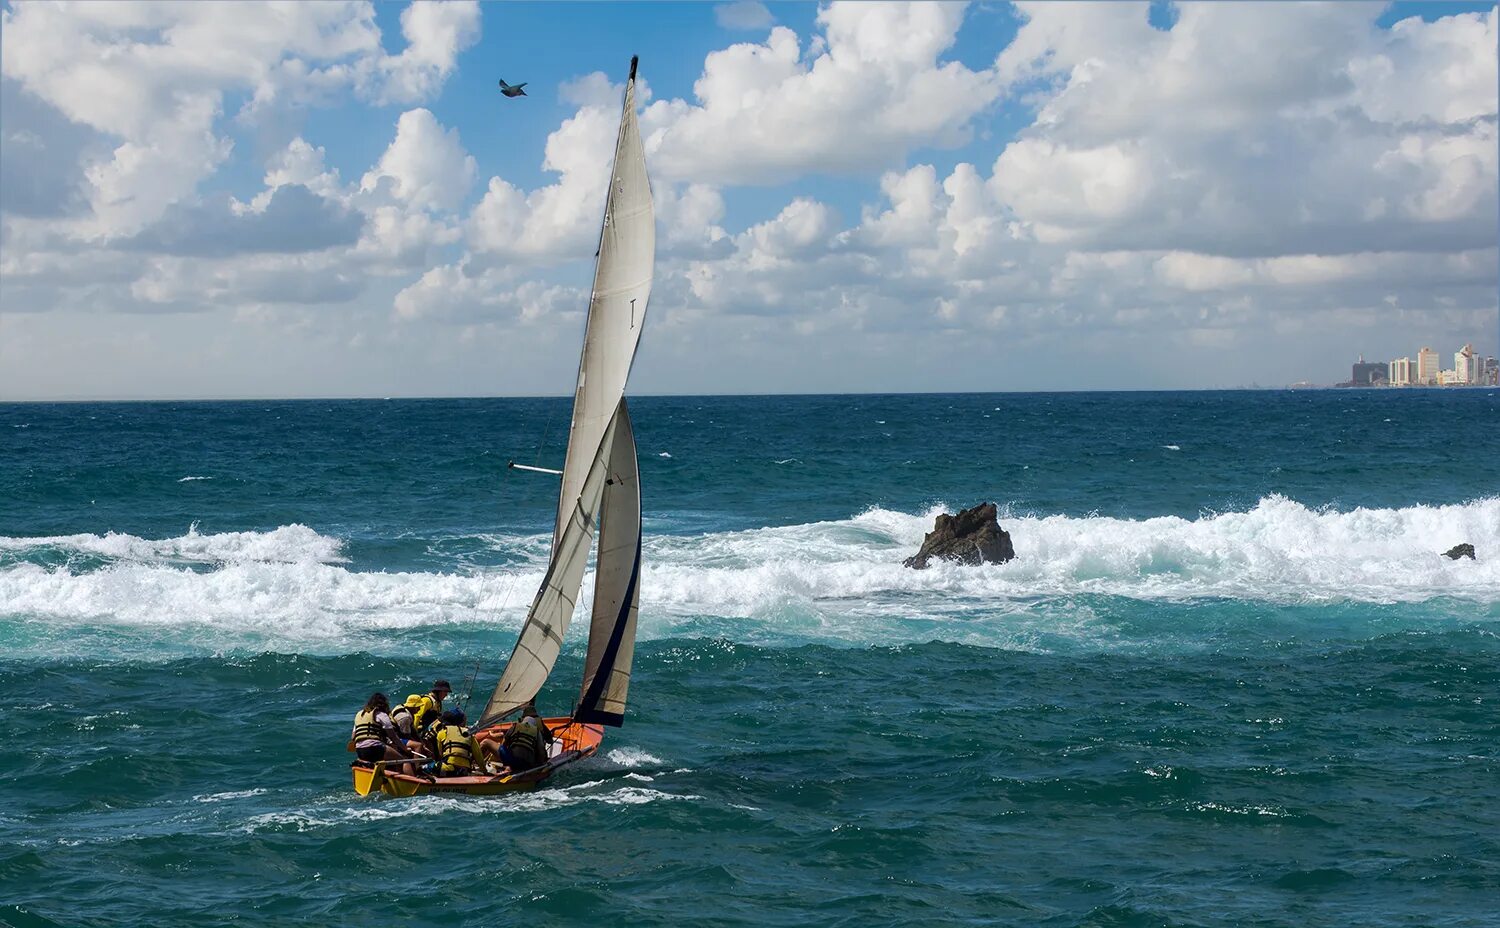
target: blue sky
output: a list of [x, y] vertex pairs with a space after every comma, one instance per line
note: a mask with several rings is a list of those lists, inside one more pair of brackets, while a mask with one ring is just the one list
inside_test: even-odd
[[[652, 94], [642, 111], [661, 228], [651, 323], [633, 383], [647, 392], [720, 392], [1174, 388], [1342, 379], [1352, 358], [1412, 355], [1421, 344], [1497, 353], [1495, 10], [1491, 4], [1120, 4], [820, 5], [737, 3], [525, 3], [433, 6], [318, 4], [278, 18], [266, 7], [83, 6], [68, 13], [20, 2], [4, 5], [0, 125], [0, 398], [83, 396], [433, 395], [566, 392], [577, 348], [620, 85], [632, 53]], [[498, 78], [527, 82], [527, 98], [501, 98]]]

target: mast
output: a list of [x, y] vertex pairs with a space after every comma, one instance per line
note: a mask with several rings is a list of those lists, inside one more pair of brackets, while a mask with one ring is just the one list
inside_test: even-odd
[[[599, 573], [613, 577], [618, 538], [633, 531], [637, 563], [640, 544], [638, 484], [634, 442], [623, 396], [643, 325], [652, 282], [655, 248], [654, 212], [635, 107], [636, 57], [632, 57], [607, 195], [581, 357], [548, 568], [510, 658], [480, 720], [480, 726], [494, 722], [533, 699], [552, 671], [574, 610], [593, 537], [603, 516], [608, 545], [601, 544]], [[618, 678], [621, 667], [628, 683], [637, 593], [631, 593], [628, 625], [631, 647], [622, 651], [617, 643], [605, 674], [608, 681]], [[624, 689], [614, 684], [604, 687], [605, 705], [623, 707]], [[613, 447], [623, 426], [628, 452]], [[626, 484], [635, 495], [633, 520], [626, 499]], [[593, 657], [594, 632], [591, 627], [590, 667], [600, 665]], [[611, 602], [625, 594], [623, 590], [605, 597]], [[601, 609], [596, 591], [595, 615]], [[610, 614], [620, 616], [617, 603]]]

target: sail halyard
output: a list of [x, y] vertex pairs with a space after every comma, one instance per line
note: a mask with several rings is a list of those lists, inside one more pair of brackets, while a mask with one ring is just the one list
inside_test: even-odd
[[[655, 220], [635, 106], [636, 60], [632, 60], [607, 195], [559, 497], [552, 550], [547, 571], [510, 658], [480, 720], [480, 726], [494, 722], [535, 697], [552, 670], [574, 610], [593, 537], [605, 505], [622, 506], [623, 492], [607, 494], [613, 471], [625, 472], [624, 458], [617, 458], [613, 446], [621, 421], [629, 435], [629, 420], [622, 397], [641, 334], [652, 282], [655, 248]], [[628, 439], [630, 485], [634, 494], [635, 548], [639, 550], [639, 504], [634, 439]], [[627, 683], [634, 632], [634, 606], [629, 621], [630, 644], [620, 665], [617, 645], [611, 667], [623, 667]], [[629, 525], [629, 515], [614, 516], [621, 530]], [[623, 709], [624, 688], [618, 688], [619, 706]]]

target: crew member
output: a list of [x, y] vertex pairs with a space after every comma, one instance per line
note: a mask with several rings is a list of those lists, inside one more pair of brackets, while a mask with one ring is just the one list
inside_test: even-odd
[[444, 712], [436, 729], [436, 741], [438, 765], [436, 771], [441, 776], [468, 776], [478, 762], [481, 755], [479, 745], [463, 726], [466, 720], [464, 713], [456, 708]]
[[364, 707], [355, 717], [350, 741], [359, 760], [369, 765], [382, 760], [391, 761], [404, 759], [409, 756], [390, 716], [388, 699], [382, 692], [375, 692], [370, 697]]
[[512, 772], [521, 772], [541, 766], [549, 759], [549, 749], [554, 739], [553, 734], [540, 719], [533, 700], [528, 702], [521, 711], [521, 718], [507, 731], [499, 745], [497, 751], [500, 761]]
[[413, 734], [419, 736], [432, 724], [439, 719], [443, 711], [443, 702], [451, 690], [450, 684], [445, 679], [438, 679], [434, 684], [429, 694], [414, 694], [408, 698], [407, 704], [411, 705], [414, 698], [417, 702], [413, 720]]

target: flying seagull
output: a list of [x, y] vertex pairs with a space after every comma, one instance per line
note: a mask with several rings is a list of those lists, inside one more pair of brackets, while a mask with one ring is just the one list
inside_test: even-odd
[[507, 84], [503, 79], [499, 79], [499, 86], [504, 96], [513, 98], [519, 96], [525, 96], [526, 94], [523, 88], [527, 85], [525, 82], [514, 85]]

